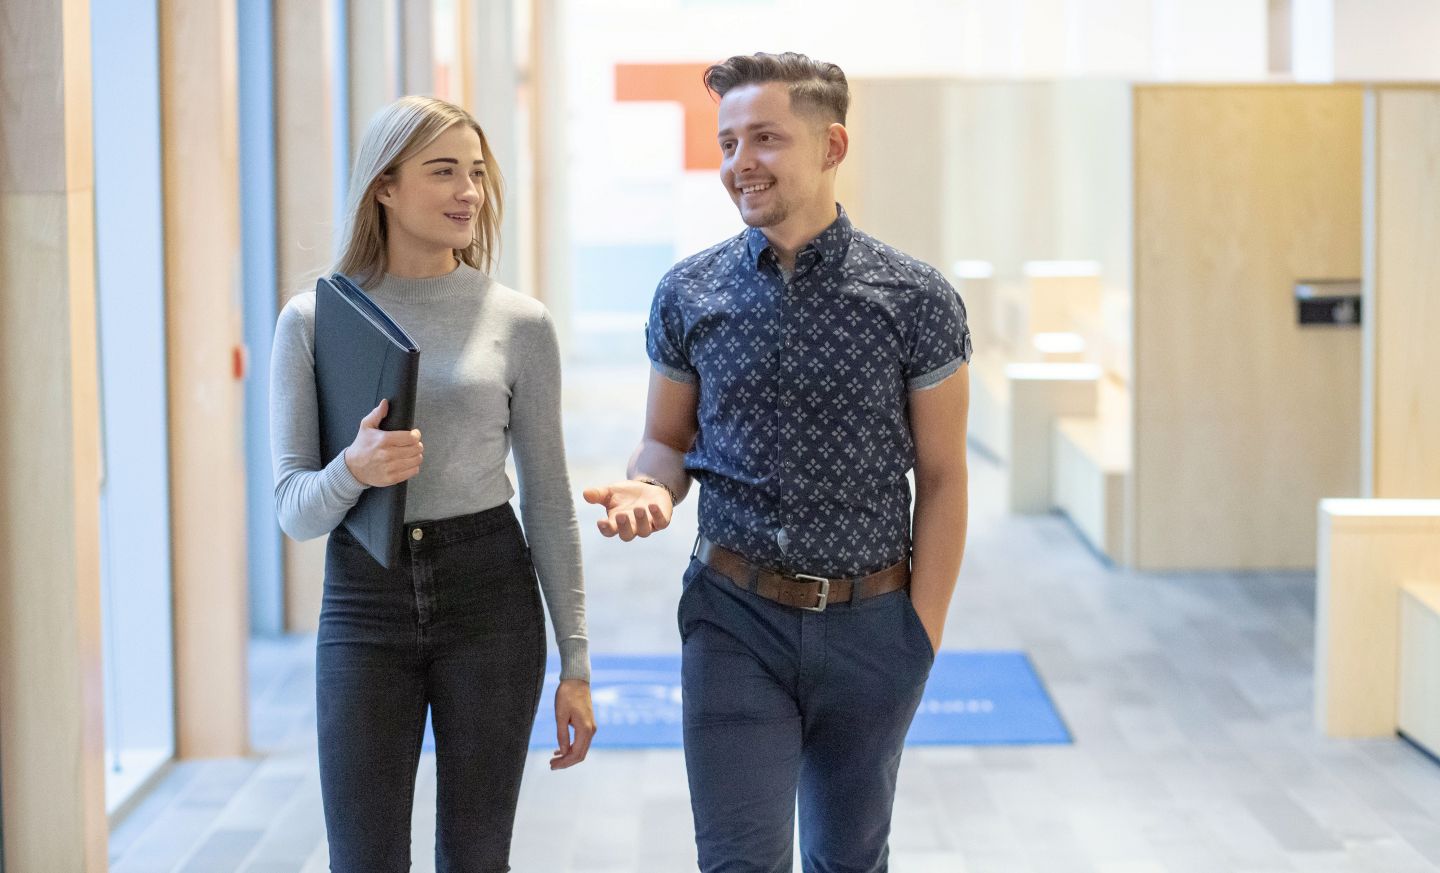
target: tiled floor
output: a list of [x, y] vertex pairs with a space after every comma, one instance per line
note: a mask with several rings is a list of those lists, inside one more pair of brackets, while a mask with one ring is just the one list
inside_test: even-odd
[[[1112, 569], [1096, 558], [1059, 517], [1018, 518], [1004, 515], [1004, 470], [972, 452], [972, 521], [969, 551], [945, 642], [958, 648], [1019, 648], [1029, 652], [1075, 737], [1074, 746], [1015, 748], [915, 748], [904, 759], [891, 846], [895, 873], [1186, 873], [1310, 871], [1440, 872], [1440, 766], [1400, 741], [1331, 741], [1316, 736], [1310, 718], [1314, 579], [1310, 574], [1138, 574]], [[180, 764], [114, 831], [111, 848], [115, 873], [311, 873], [327, 869], [314, 746], [311, 640], [257, 641], [252, 654], [255, 758]], [[669, 751], [598, 751], [580, 768], [552, 774], [539, 753], [529, 762], [515, 835], [513, 868], [522, 873], [671, 873], [695, 868], [682, 755]], [[598, 537], [582, 504], [592, 646], [601, 651], [663, 652], [677, 649], [672, 609], [694, 526], [693, 502], [668, 536], [628, 545]], [[606, 480], [620, 470], [639, 430], [645, 371], [632, 355], [608, 364], [606, 343], [591, 340], [587, 359], [568, 370], [567, 435], [575, 487]], [[415, 870], [433, 870], [433, 759], [422, 761], [414, 828]]]

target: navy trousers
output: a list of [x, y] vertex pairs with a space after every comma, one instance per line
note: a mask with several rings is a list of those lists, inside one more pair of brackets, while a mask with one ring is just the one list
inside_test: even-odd
[[813, 613], [777, 604], [738, 587], [717, 571], [692, 559], [677, 612], [683, 647], [684, 745], [700, 868], [704, 873], [783, 873], [791, 870], [797, 796], [802, 865], [805, 873], [882, 873], [888, 869], [888, 840], [898, 769], [905, 737], [919, 703], [934, 659], [934, 650], [905, 589]]
[[436, 870], [442, 873], [498, 873], [506, 871], [520, 781], [544, 677], [545, 635], [538, 584], [523, 534], [508, 503], [476, 514], [406, 526], [407, 549], [395, 568], [383, 569], [342, 526], [330, 534], [316, 664], [320, 775], [331, 869], [335, 873], [389, 873], [410, 870], [412, 800], [427, 710], [431, 714], [436, 746], [437, 788]]

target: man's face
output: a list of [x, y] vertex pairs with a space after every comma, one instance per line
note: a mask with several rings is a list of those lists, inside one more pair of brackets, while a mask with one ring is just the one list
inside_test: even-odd
[[833, 199], [825, 185], [827, 126], [812, 116], [794, 113], [786, 84], [774, 82], [738, 87], [728, 92], [719, 103], [718, 141], [722, 152], [721, 180], [747, 225], [759, 228], [773, 227], [806, 210], [831, 208]]

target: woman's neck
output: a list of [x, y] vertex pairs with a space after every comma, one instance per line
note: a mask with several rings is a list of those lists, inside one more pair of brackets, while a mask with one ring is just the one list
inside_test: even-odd
[[393, 248], [387, 252], [386, 273], [402, 278], [430, 278], [446, 275], [454, 271], [460, 265], [452, 249], [444, 249], [421, 252], [413, 249], [398, 251]]

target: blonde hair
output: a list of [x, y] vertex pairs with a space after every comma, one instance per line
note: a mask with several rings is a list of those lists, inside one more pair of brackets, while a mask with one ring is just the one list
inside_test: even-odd
[[480, 184], [485, 196], [478, 215], [476, 234], [467, 248], [454, 250], [458, 260], [477, 269], [489, 271], [498, 257], [500, 224], [503, 211], [503, 181], [485, 135], [477, 121], [463, 108], [437, 98], [407, 95], [383, 108], [371, 119], [362, 140], [351, 174], [343, 243], [334, 271], [343, 273], [364, 286], [380, 278], [386, 270], [387, 221], [383, 207], [376, 198], [376, 188], [402, 164], [431, 144], [436, 138], [456, 124], [464, 124], [478, 134], [486, 169]]

